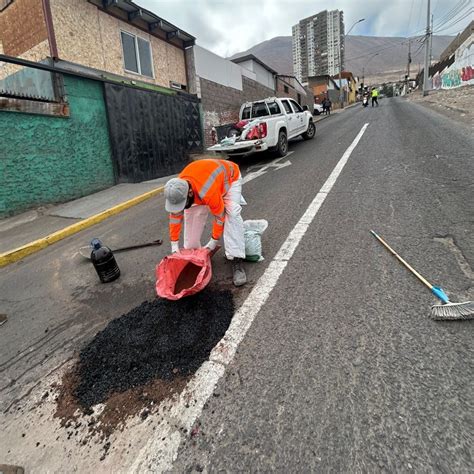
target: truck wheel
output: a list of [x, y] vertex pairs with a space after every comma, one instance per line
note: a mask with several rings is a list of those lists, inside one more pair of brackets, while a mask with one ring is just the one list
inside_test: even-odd
[[278, 143], [275, 150], [275, 155], [279, 157], [283, 157], [287, 155], [288, 149], [288, 141], [286, 132], [284, 130], [280, 130], [278, 139]]
[[316, 128], [313, 122], [311, 120], [308, 125], [308, 128], [306, 132], [302, 134], [303, 139], [306, 140], [313, 139], [315, 135], [316, 129]]

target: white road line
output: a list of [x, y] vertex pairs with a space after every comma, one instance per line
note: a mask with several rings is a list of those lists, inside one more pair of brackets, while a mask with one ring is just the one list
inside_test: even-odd
[[180, 396], [177, 402], [169, 402], [163, 409], [166, 418], [156, 426], [153, 438], [144, 446], [131, 467], [132, 471], [139, 472], [148, 471], [161, 472], [170, 470], [178, 454], [178, 450], [184, 435], [181, 430], [189, 431], [200, 416], [207, 400], [211, 397], [216, 385], [225, 372], [225, 368], [232, 360], [240, 343], [274, 288], [292, 256], [328, 195], [369, 124], [366, 123], [347, 149], [326, 181], [281, 247], [242, 305], [237, 311], [224, 337], [211, 352], [210, 360], [201, 366]]
[[246, 170], [248, 171], [247, 175], [243, 177], [242, 184], [246, 184], [246, 183], [263, 175], [272, 167], [278, 170], [291, 165], [291, 161], [287, 161], [284, 163], [277, 163], [281, 160], [288, 157], [295, 152], [291, 151], [284, 157], [278, 158], [272, 161], [258, 170], [254, 172], [249, 172], [249, 171], [258, 167], [260, 165], [253, 165]]

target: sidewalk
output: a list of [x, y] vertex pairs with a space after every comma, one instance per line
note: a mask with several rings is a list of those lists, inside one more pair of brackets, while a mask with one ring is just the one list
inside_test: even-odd
[[0, 221], [0, 267], [8, 264], [92, 225], [156, 195], [162, 192], [164, 183], [171, 177], [165, 177], [140, 183], [128, 183], [120, 184], [94, 194], [63, 204], [29, 211], [11, 218], [7, 218]]

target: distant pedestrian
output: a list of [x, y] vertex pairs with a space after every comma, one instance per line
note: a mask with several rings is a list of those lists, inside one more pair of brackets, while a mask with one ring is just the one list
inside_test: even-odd
[[372, 107], [374, 107], [374, 104], [376, 104], [378, 108], [378, 90], [375, 88], [373, 88], [371, 92], [372, 103]]
[[323, 110], [325, 115], [330, 115], [331, 108], [332, 104], [328, 97], [323, 100]]

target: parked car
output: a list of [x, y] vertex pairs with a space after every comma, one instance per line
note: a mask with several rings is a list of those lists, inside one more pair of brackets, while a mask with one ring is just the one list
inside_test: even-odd
[[280, 98], [272, 97], [266, 99], [245, 103], [241, 107], [239, 116], [241, 120], [235, 124], [215, 128], [225, 129], [225, 137], [219, 137], [215, 130], [213, 135], [218, 143], [208, 148], [208, 151], [226, 154], [230, 156], [246, 155], [267, 150], [273, 151], [276, 155], [281, 157], [286, 155], [288, 151], [288, 140], [301, 135], [306, 140], [314, 138], [316, 131], [311, 112], [302, 108], [296, 101], [290, 98]]
[[322, 105], [318, 103], [314, 103], [314, 109], [313, 114], [316, 115], [320, 115], [324, 110]]

